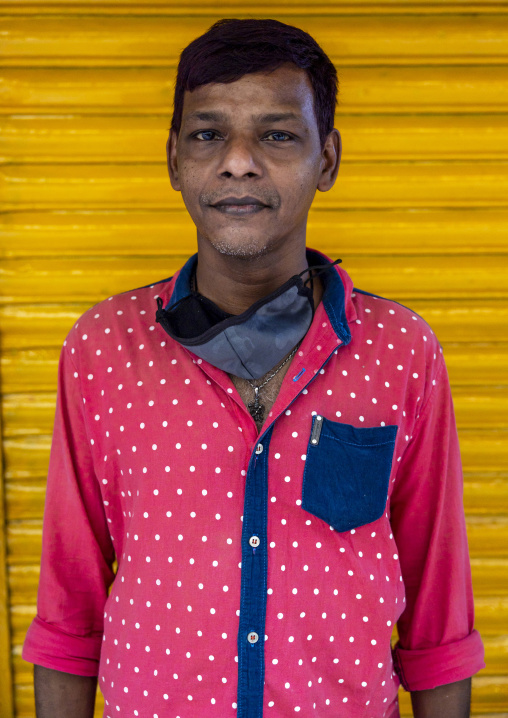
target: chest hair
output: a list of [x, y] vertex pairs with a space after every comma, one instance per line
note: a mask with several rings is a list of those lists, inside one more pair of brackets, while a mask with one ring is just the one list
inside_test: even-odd
[[[262, 422], [255, 422], [259, 433], [263, 424], [269, 413], [278, 395], [283, 379], [291, 364], [289, 361], [286, 366], [282, 367], [278, 373], [259, 391], [259, 395], [260, 403], [265, 407], [264, 414], [264, 418]], [[250, 403], [254, 401], [254, 390], [247, 380], [235, 376], [230, 374], [230, 378], [246, 406]], [[264, 380], [271, 372], [268, 372], [265, 376], [255, 382], [258, 384], [262, 384]]]

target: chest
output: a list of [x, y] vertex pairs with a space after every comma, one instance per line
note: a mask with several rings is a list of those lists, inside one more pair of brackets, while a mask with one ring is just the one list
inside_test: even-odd
[[[253, 416], [259, 433], [266, 417], [269, 413], [278, 395], [282, 385], [284, 377], [289, 368], [289, 363], [283, 367], [266, 384], [262, 385], [266, 379], [256, 380], [255, 385], [261, 386], [258, 391], [259, 419]], [[248, 380], [237, 377], [233, 375], [229, 375], [231, 380], [247, 408], [251, 411], [255, 405], [255, 389]]]

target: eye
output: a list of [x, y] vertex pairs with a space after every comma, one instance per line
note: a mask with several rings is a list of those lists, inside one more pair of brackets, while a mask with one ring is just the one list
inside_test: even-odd
[[278, 142], [281, 141], [288, 141], [293, 139], [292, 136], [285, 132], [279, 131], [273, 131], [269, 133], [268, 133], [267, 137], [274, 136], [276, 136], [274, 140]]
[[[214, 139], [210, 136], [218, 134], [214, 131], [210, 130], [206, 130], [204, 131], [200, 131], [194, 134], [193, 138], [197, 139], [200, 141], [209, 141]], [[197, 136], [202, 135], [205, 136], [201, 138]]]

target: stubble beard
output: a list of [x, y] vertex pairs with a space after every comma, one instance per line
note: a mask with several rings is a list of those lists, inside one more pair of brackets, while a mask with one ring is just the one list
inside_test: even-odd
[[254, 260], [266, 256], [274, 247], [278, 242], [268, 235], [258, 237], [252, 236], [233, 235], [224, 237], [225, 236], [212, 237], [208, 236], [208, 240], [213, 247], [217, 251], [222, 255], [247, 260]]
[[264, 256], [269, 253], [269, 246], [265, 244], [261, 246], [256, 242], [248, 239], [246, 242], [233, 242], [226, 240], [217, 240], [212, 243], [215, 248], [220, 254], [241, 259], [250, 260]]

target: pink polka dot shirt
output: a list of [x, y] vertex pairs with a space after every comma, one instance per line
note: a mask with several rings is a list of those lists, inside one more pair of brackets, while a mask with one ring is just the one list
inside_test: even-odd
[[[38, 611], [25, 640], [23, 658], [52, 669], [87, 676], [97, 675], [105, 700], [105, 716], [286, 718], [292, 714], [355, 718], [398, 717], [397, 691], [401, 681], [408, 690], [425, 689], [467, 678], [484, 666], [482, 641], [473, 626], [472, 589], [463, 509], [460, 459], [449, 384], [440, 346], [428, 325], [408, 308], [354, 289], [347, 273], [337, 266], [323, 274], [324, 294], [311, 325], [284, 378], [281, 389], [260, 433], [227, 374], [197, 357], [169, 337], [155, 320], [157, 296], [166, 306], [187, 291], [192, 258], [174, 278], [109, 298], [86, 312], [70, 331], [61, 352], [57, 405], [46, 501]], [[393, 651], [390, 638], [397, 623], [399, 640]]]

